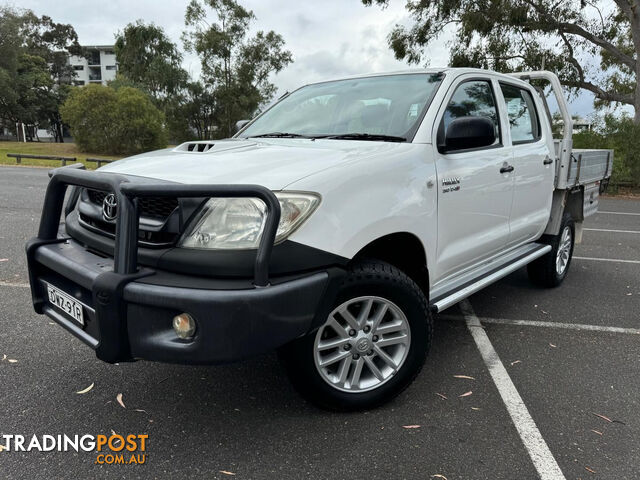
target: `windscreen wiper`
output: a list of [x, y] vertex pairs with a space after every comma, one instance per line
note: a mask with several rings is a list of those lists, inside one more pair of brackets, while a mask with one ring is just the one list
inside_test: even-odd
[[246, 138], [312, 138], [311, 136], [293, 133], [281, 132], [271, 132], [267, 133], [255, 135], [251, 135]]
[[344, 134], [332, 135], [321, 137], [327, 139], [337, 139], [360, 140], [384, 141], [391, 142], [405, 142], [408, 140], [404, 137], [396, 136], [380, 134], [362, 133], [348, 133]]

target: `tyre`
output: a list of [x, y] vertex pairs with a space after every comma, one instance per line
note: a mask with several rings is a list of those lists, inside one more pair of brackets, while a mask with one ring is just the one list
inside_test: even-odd
[[568, 273], [571, 262], [574, 246], [575, 226], [570, 214], [565, 213], [561, 224], [560, 230], [558, 235], [543, 237], [542, 241], [552, 246], [552, 250], [543, 256], [528, 265], [527, 269], [530, 280], [535, 284], [539, 286], [551, 288], [560, 285]]
[[385, 403], [403, 391], [414, 379], [422, 368], [431, 343], [433, 323], [426, 299], [420, 288], [406, 275], [395, 267], [381, 261], [366, 261], [352, 267], [339, 289], [333, 309], [324, 323], [318, 330], [292, 342], [280, 350], [280, 356], [294, 386], [308, 401], [326, 409], [344, 411], [369, 409]]

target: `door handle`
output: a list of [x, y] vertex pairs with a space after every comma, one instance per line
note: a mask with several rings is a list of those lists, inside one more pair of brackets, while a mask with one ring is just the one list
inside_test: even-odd
[[553, 160], [551, 158], [547, 156], [543, 162], [543, 165], [548, 165], [553, 163]]
[[510, 165], [506, 165], [508, 166], [504, 166], [500, 169], [500, 173], [506, 173], [514, 171], [514, 166]]

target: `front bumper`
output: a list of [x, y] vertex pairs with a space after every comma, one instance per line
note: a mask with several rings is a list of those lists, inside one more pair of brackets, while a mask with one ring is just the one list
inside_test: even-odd
[[[271, 219], [271, 230], [256, 253], [256, 276], [252, 279], [216, 279], [185, 275], [139, 266], [136, 262], [137, 215], [135, 196], [159, 192], [152, 187], [131, 185], [126, 189], [120, 185], [128, 181], [108, 175], [66, 168], [54, 171], [47, 193], [38, 237], [28, 241], [26, 249], [33, 304], [37, 313], [47, 315], [95, 350], [98, 358], [111, 363], [141, 359], [188, 364], [213, 364], [233, 361], [276, 348], [314, 329], [326, 315], [344, 270], [337, 268], [275, 278], [268, 278], [269, 259], [279, 215], [277, 200], [268, 207], [278, 211]], [[72, 238], [61, 237], [58, 224], [67, 183], [80, 186], [110, 188], [126, 208], [118, 214], [115, 258], [92, 252]], [[47, 294], [47, 284], [57, 287], [81, 304], [85, 321], [83, 326], [50, 303]], [[194, 337], [188, 340], [179, 339], [172, 329], [172, 317], [185, 311], [195, 318], [197, 327]], [[226, 191], [216, 186], [177, 186], [173, 193], [199, 195]], [[246, 187], [240, 194], [264, 193], [253, 187]], [[238, 194], [238, 189], [225, 193], [232, 195]]]
[[[32, 295], [35, 310], [50, 317], [95, 350], [98, 358], [111, 363], [141, 359], [174, 363], [203, 364], [225, 363], [274, 349], [308, 332], [314, 326], [314, 318], [321, 311], [332, 284], [340, 274], [339, 268], [288, 278], [275, 279], [268, 287], [256, 288], [248, 281], [225, 281], [196, 278], [143, 268], [136, 275], [120, 275], [112, 272], [112, 260], [91, 253], [71, 238], [44, 244], [33, 239], [27, 246]], [[49, 303], [46, 291], [47, 282], [71, 295], [83, 305], [85, 323], [84, 327]], [[192, 340], [180, 340], [172, 329], [173, 316], [186, 311], [196, 319], [197, 331]]]

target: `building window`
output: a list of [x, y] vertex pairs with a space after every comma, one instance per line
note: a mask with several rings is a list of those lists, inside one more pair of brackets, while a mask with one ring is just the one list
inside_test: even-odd
[[81, 71], [84, 70], [84, 65], [73, 65], [73, 69], [77, 71]]
[[106, 70], [116, 70], [116, 65], [108, 65], [107, 67], [106, 65]]
[[100, 51], [96, 50], [93, 50], [89, 52], [89, 61], [90, 65], [100, 65]]
[[85, 81], [83, 80], [78, 80], [73, 82], [73, 84], [76, 86], [81, 86], [85, 85]]
[[102, 80], [100, 67], [90, 67], [89, 70], [89, 80], [92, 81], [100, 81]]

